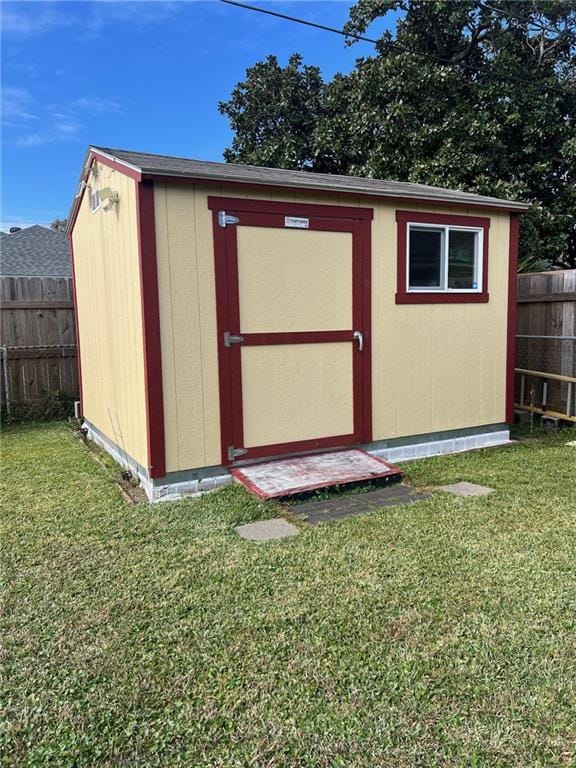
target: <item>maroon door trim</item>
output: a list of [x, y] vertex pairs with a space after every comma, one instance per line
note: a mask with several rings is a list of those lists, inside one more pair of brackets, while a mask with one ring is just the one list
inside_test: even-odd
[[[354, 444], [355, 438], [355, 434], [348, 434], [322, 438], [284, 443], [272, 444], [250, 448], [247, 456], [243, 456], [238, 460], [245, 460], [261, 458], [271, 458], [288, 454], [295, 454], [305, 452], [312, 452], [324, 449], [344, 447], [349, 446]], [[225, 464], [230, 465], [233, 463], [226, 457]]]
[[[231, 464], [227, 451], [229, 446], [243, 448], [243, 421], [241, 379], [241, 346], [254, 345], [353, 341], [353, 330], [361, 330], [364, 338], [363, 352], [355, 344], [353, 349], [354, 413], [354, 433], [323, 438], [262, 446], [251, 448], [243, 458], [247, 459], [350, 445], [360, 442], [368, 442], [372, 439], [370, 299], [370, 231], [373, 212], [367, 209], [297, 203], [209, 197], [207, 206], [213, 211], [213, 224], [215, 260], [221, 440], [222, 444], [221, 460], [223, 465]], [[237, 225], [219, 226], [218, 214], [221, 210], [240, 219], [240, 225], [285, 228], [284, 216], [297, 214], [309, 218], [309, 229], [318, 230], [351, 232], [353, 242], [353, 329], [341, 330], [268, 333], [242, 333], [243, 342], [224, 347], [224, 332], [240, 333], [240, 313], [238, 288]]]
[[[361, 416], [363, 423], [363, 442], [368, 443], [372, 441], [372, 385], [371, 306], [371, 295], [372, 287], [371, 264], [371, 221], [367, 220], [356, 224], [356, 236], [353, 240], [353, 247], [358, 254], [358, 258], [354, 260], [358, 271], [354, 284], [359, 297], [361, 296], [361, 312], [357, 318], [363, 328], [364, 342], [364, 352], [358, 361], [360, 368], [357, 381], [361, 381], [363, 410]], [[356, 299], [355, 306], [359, 306]]]
[[233, 210], [237, 212], [264, 214], [275, 214], [283, 216], [298, 213], [304, 216], [319, 218], [325, 218], [363, 220], [371, 220], [373, 216], [373, 208], [301, 203], [296, 202], [272, 201], [241, 198], [234, 198], [215, 196], [208, 196], [208, 209], [213, 210]]
[[[222, 344], [223, 335], [230, 327], [229, 314], [230, 300], [229, 296], [228, 261], [226, 257], [230, 232], [229, 228], [223, 228], [219, 226], [217, 209], [212, 212], [215, 271], [216, 309], [217, 331], [217, 341], [219, 388], [221, 455], [221, 463], [226, 466], [229, 462], [225, 446], [233, 444], [233, 412], [231, 406], [231, 356], [234, 352], [234, 348], [225, 351]], [[237, 407], [242, 408], [241, 398]]]
[[310, 343], [333, 342], [340, 342], [353, 341], [353, 331], [318, 331], [284, 332], [248, 333], [242, 333], [243, 340], [242, 345], [247, 346]]

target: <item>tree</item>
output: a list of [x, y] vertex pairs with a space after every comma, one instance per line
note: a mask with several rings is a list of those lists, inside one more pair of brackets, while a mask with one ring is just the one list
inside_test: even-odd
[[50, 229], [59, 232], [65, 232], [67, 227], [67, 219], [55, 219], [50, 225]]
[[314, 131], [321, 109], [324, 85], [318, 67], [303, 66], [301, 56], [293, 54], [283, 69], [275, 56], [268, 56], [265, 62], [258, 63], [247, 70], [246, 82], [240, 83], [235, 87], [229, 101], [220, 103], [219, 110], [227, 116], [235, 133], [231, 147], [224, 152], [225, 161], [278, 167], [301, 169], [314, 166]]
[[[290, 145], [294, 154], [283, 156], [277, 166], [403, 180], [528, 201], [534, 204], [529, 214], [522, 217], [521, 256], [524, 267], [576, 266], [576, 1], [515, 0], [444, 2], [437, 0], [360, 0], [351, 10], [346, 32], [363, 35], [374, 20], [390, 12], [401, 13], [394, 35], [386, 31], [376, 45], [376, 55], [359, 59], [350, 74], [335, 76], [327, 85], [317, 81], [313, 92], [301, 93], [301, 117], [310, 130], [304, 153], [299, 154], [300, 143], [291, 142], [294, 115], [274, 125], [274, 140], [279, 146]], [[260, 128], [269, 120], [268, 107], [253, 100], [249, 115], [237, 97], [239, 87], [248, 101], [265, 82], [266, 62], [249, 70], [251, 76], [233, 91], [230, 101], [220, 105], [225, 114], [235, 113], [235, 147], [242, 147], [242, 159], [231, 153], [226, 160], [270, 164]], [[278, 91], [293, 77], [276, 63], [274, 74]], [[242, 129], [243, 116], [249, 120], [251, 132]], [[298, 69], [305, 70], [298, 56]]]

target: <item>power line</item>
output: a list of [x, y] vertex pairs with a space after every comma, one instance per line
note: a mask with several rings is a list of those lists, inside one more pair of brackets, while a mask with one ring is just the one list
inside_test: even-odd
[[296, 17], [284, 14], [270, 10], [238, 2], [235, 0], [221, 0], [221, 2], [241, 8], [258, 12], [267, 15], [290, 21], [334, 33], [338, 34], [344, 37], [366, 42], [377, 44], [377, 40], [353, 33], [347, 33], [343, 30]]
[[[414, 51], [395, 41], [395, 47], [408, 54], [435, 62], [443, 65], [458, 66], [467, 70], [489, 75], [498, 79], [528, 85], [535, 86], [538, 90], [555, 92], [561, 95], [573, 95], [573, 92], [557, 87], [531, 83], [527, 80], [518, 76], [501, 74], [492, 72], [487, 73], [485, 69], [460, 62], [455, 63], [450, 59], [440, 57], [424, 52]], [[380, 41], [360, 35], [349, 33], [339, 29], [300, 18], [239, 2], [235, 0], [220, 0], [220, 2], [248, 10], [279, 18], [285, 20], [337, 34], [344, 37], [371, 43], [377, 45]]]

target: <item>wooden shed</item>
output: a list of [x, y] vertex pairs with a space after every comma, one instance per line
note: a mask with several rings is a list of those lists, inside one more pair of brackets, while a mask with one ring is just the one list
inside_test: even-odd
[[76, 299], [81, 391], [81, 412], [92, 437], [138, 474], [150, 498], [211, 488], [230, 479], [230, 466], [269, 458], [356, 445], [393, 461], [507, 442], [513, 414], [515, 305], [518, 219], [526, 204], [416, 184], [243, 166], [92, 147], [88, 151], [69, 221]]

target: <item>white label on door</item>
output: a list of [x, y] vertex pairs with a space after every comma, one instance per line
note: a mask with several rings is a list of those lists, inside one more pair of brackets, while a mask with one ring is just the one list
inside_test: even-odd
[[300, 228], [309, 228], [309, 219], [307, 218], [285, 216], [285, 227]]

